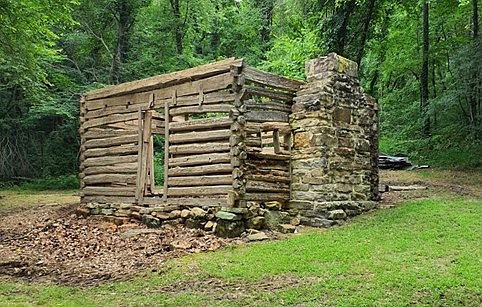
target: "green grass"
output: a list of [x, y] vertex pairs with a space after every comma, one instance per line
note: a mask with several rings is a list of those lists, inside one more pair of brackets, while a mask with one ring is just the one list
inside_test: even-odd
[[20, 282], [0, 281], [0, 301], [5, 304], [90, 305], [259, 305], [301, 304], [309, 306], [330, 305], [350, 306], [369, 305], [399, 306], [413, 304], [456, 306], [479, 306], [482, 302], [481, 255], [482, 201], [475, 199], [451, 197], [451, 198], [412, 201], [388, 210], [382, 210], [359, 217], [345, 226], [324, 231], [312, 230], [282, 240], [231, 247], [216, 252], [192, 255], [171, 261], [161, 267], [157, 273], [147, 272], [127, 281], [113, 282], [90, 288], [61, 286], [45, 284], [28, 284]]

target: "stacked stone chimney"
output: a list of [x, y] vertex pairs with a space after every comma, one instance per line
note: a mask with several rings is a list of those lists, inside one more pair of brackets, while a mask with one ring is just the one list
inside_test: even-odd
[[293, 105], [290, 123], [294, 135], [292, 152], [291, 169], [292, 175], [290, 213], [298, 215], [302, 224], [313, 226], [330, 226], [338, 224], [348, 217], [356, 215], [375, 207], [378, 196], [378, 174], [377, 103], [373, 98], [363, 92], [358, 80], [357, 64], [336, 54], [332, 53], [324, 57], [308, 61], [305, 68], [308, 83], [298, 92]]

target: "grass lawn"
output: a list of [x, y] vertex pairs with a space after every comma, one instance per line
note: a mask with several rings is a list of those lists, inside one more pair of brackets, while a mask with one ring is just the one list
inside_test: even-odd
[[31, 206], [40, 205], [47, 205], [51, 204], [53, 205], [78, 202], [79, 200], [78, 194], [76, 190], [46, 191], [25, 190], [17, 189], [0, 189], [0, 214], [14, 209], [15, 210]]
[[192, 255], [171, 261], [156, 272], [146, 272], [128, 281], [112, 282], [90, 288], [72, 287], [44, 284], [29, 284], [16, 281], [0, 280], [0, 304], [93, 305], [265, 305], [301, 305], [305, 306], [334, 305], [385, 305], [392, 306], [414, 304], [453, 306], [480, 306], [482, 302], [481, 285], [481, 264], [482, 200], [465, 197], [448, 197], [439, 199], [426, 199], [410, 201], [391, 209], [377, 211], [357, 218], [352, 222], [344, 226], [327, 230], [309, 230], [278, 241], [251, 244], [228, 248], [215, 252]]

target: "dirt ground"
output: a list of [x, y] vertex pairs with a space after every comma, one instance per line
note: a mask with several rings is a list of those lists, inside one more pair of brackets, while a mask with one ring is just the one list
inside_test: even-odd
[[[158, 229], [149, 229], [138, 223], [117, 226], [99, 217], [86, 218], [75, 214], [78, 203], [75, 197], [58, 198], [56, 203], [45, 203], [49, 198], [39, 201], [29, 194], [25, 204], [4, 207], [0, 212], [0, 279], [20, 279], [35, 282], [51, 282], [63, 284], [92, 285], [108, 280], [124, 279], [146, 269], [156, 270], [168, 259], [191, 253], [212, 251], [227, 245], [246, 242], [242, 239], [223, 239], [201, 230], [190, 229], [177, 225], [166, 225]], [[408, 199], [432, 197], [468, 196], [482, 199], [482, 174], [480, 170], [471, 172], [433, 171], [381, 171], [381, 186], [389, 185], [396, 186], [418, 185], [427, 188], [410, 191], [387, 192], [382, 194], [381, 208], [390, 208]], [[0, 202], [12, 196], [5, 191], [0, 191]]]

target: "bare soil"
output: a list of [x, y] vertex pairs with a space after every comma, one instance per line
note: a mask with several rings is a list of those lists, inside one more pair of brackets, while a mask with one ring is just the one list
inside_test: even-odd
[[21, 211], [15, 210], [0, 216], [0, 276], [39, 282], [50, 282], [72, 285], [88, 285], [108, 280], [125, 278], [145, 269], [154, 269], [159, 267], [168, 259], [191, 253], [215, 250], [226, 245], [240, 242], [240, 240], [220, 238], [200, 230], [190, 229], [177, 225], [167, 225], [157, 229], [148, 229], [140, 223], [134, 223], [117, 226], [99, 217], [85, 218], [74, 213], [78, 204], [64, 204], [62, 205], [37, 205]]

